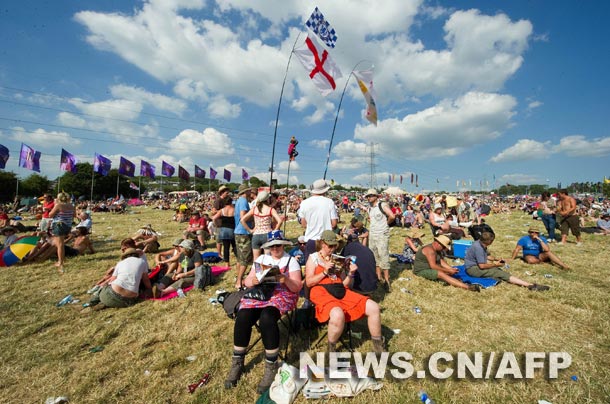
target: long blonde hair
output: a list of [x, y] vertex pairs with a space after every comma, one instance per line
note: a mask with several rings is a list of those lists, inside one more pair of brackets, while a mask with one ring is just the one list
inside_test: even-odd
[[68, 193], [61, 191], [57, 196], [57, 200], [61, 203], [67, 203], [70, 201], [70, 197]]

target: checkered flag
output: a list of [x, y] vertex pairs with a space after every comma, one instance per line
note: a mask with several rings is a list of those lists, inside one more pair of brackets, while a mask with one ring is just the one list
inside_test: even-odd
[[331, 27], [328, 21], [326, 21], [323, 15], [319, 10], [317, 6], [315, 9], [306, 23], [306, 24], [328, 47], [333, 48], [335, 47], [337, 36], [334, 28]]

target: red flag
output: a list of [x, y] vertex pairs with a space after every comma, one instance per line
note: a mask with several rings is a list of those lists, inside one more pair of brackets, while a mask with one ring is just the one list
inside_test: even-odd
[[341, 71], [324, 48], [320, 46], [314, 38], [308, 35], [305, 41], [305, 44], [295, 49], [294, 52], [297, 58], [308, 72], [314, 84], [324, 97], [329, 94], [336, 88], [335, 80], [343, 76]]

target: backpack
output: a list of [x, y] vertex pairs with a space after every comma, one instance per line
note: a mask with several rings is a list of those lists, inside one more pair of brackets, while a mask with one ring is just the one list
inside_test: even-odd
[[213, 284], [213, 280], [211, 267], [206, 263], [196, 268], [195, 269], [195, 274], [194, 287], [203, 290], [208, 286]]
[[218, 253], [216, 252], [203, 252], [205, 253], [201, 254], [203, 262], [206, 263], [217, 263], [221, 261], [222, 260]]
[[248, 290], [242, 289], [231, 293], [227, 292], [221, 293], [217, 298], [218, 302], [222, 304], [226, 314], [230, 319], [235, 319], [240, 306], [241, 300], [247, 291]]
[[[386, 202], [379, 202], [379, 209], [384, 216], [386, 217], [386, 221], [389, 216], [388, 216], [383, 208], [384, 206], [385, 205], [389, 207]], [[396, 220], [395, 220], [388, 224], [389, 227], [394, 227], [397, 225]]]
[[477, 225], [471, 225], [468, 229], [469, 234], [473, 237], [474, 240], [479, 240], [483, 232], [489, 232], [493, 234], [495, 234], [492, 228], [488, 225], [484, 223], [483, 224]]

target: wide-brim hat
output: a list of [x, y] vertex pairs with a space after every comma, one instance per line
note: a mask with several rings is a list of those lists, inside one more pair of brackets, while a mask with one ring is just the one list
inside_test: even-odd
[[229, 191], [229, 188], [225, 185], [221, 185], [223, 186], [220, 186], [217, 193], [220, 194], [226, 191]]
[[139, 255], [138, 251], [134, 248], [128, 248], [122, 253], [120, 259], [122, 260], [130, 256], [139, 256]]
[[412, 228], [407, 232], [407, 236], [414, 239], [419, 239], [425, 236], [426, 234], [425, 232], [419, 229], [413, 228]]
[[285, 238], [283, 231], [279, 230], [275, 230], [267, 233], [267, 242], [262, 245], [262, 248], [265, 249], [272, 247], [270, 246], [281, 245], [292, 245], [292, 242], [291, 242]]
[[435, 205], [434, 203], [433, 210], [439, 209], [442, 209], [442, 204], [438, 203], [436, 203]]
[[194, 242], [191, 240], [185, 239], [180, 242], [179, 246], [183, 248], [193, 250], [195, 249]]
[[329, 246], [335, 246], [335, 244], [339, 250], [346, 242], [346, 240], [331, 230], [324, 230], [319, 239]]
[[312, 188], [311, 193], [314, 194], [323, 194], [327, 192], [330, 188], [330, 184], [325, 180], [323, 179], [319, 179], [315, 181], [314, 181], [312, 185]]
[[535, 226], [530, 226], [528, 229], [528, 233], [532, 232], [532, 233], [534, 232], [540, 234], [541, 232], [540, 228], [539, 228]]
[[376, 189], [372, 188], [370, 189], [368, 189], [365, 195], [365, 197], [367, 197], [371, 195], [379, 196], [378, 195], [378, 193]]
[[172, 245], [173, 246], [180, 246], [180, 245], [183, 240], [182, 238], [177, 238], [173, 240]]
[[238, 195], [240, 195], [246, 192], [252, 190], [250, 189], [253, 189], [246, 184], [241, 184], [238, 189]]
[[434, 238], [435, 242], [436, 241], [444, 247], [448, 249], [450, 249], [452, 244], [452, 240], [447, 236], [443, 235], [440, 235]]

